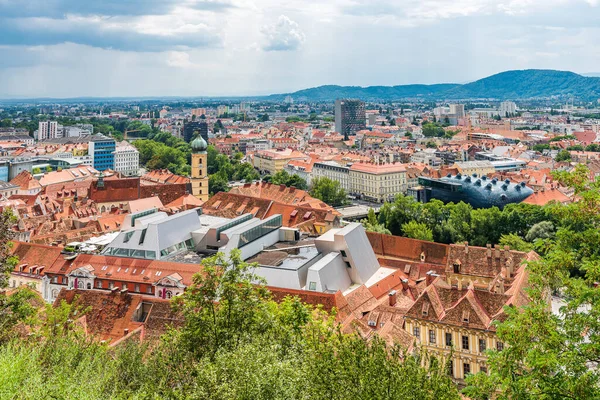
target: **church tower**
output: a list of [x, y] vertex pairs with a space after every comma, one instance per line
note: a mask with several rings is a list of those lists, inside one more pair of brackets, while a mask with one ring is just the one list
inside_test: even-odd
[[209, 180], [207, 170], [207, 143], [199, 134], [198, 137], [191, 142], [192, 153], [191, 158], [191, 179], [192, 195], [205, 202], [209, 199]]

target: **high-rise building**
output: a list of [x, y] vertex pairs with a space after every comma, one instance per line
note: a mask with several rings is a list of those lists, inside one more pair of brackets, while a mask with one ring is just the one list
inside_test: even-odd
[[53, 139], [59, 137], [58, 128], [58, 123], [55, 121], [45, 121], [43, 122], [39, 122], [38, 127], [38, 133], [37, 140]]
[[208, 143], [208, 123], [204, 120], [201, 119], [196, 121], [189, 121], [185, 122], [183, 132], [184, 140], [189, 143], [193, 137], [195, 132], [198, 132], [203, 138]]
[[359, 100], [339, 99], [335, 103], [335, 130], [339, 133], [344, 135], [344, 139], [347, 140], [349, 135], [351, 135], [361, 130], [366, 129], [366, 124], [365, 103]]
[[104, 171], [108, 169], [114, 169], [114, 164], [116, 145], [115, 140], [100, 134], [96, 134], [91, 137], [88, 147], [88, 154], [92, 156], [94, 170], [95, 169], [99, 171]]
[[517, 109], [516, 103], [515, 103], [511, 101], [503, 101], [505, 102], [501, 102], [499, 111], [500, 115], [505, 117], [516, 113]]
[[449, 114], [450, 114], [457, 118], [463, 118], [465, 114], [465, 109], [463, 104], [450, 104], [449, 107]]
[[191, 110], [191, 115], [194, 116], [199, 117], [203, 115], [206, 116], [207, 114], [206, 108], [195, 108]]
[[208, 200], [209, 196], [209, 180], [207, 170], [207, 142], [200, 135], [191, 142], [192, 153], [191, 158], [191, 180], [192, 195], [204, 202]]

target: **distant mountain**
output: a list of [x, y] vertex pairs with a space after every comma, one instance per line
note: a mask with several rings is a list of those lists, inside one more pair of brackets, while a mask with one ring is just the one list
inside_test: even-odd
[[[405, 98], [428, 97], [433, 97], [448, 90], [461, 85], [455, 84], [435, 84], [431, 85], [415, 84], [410, 85], [388, 86], [371, 86], [367, 87], [326, 85], [308, 89], [301, 90], [290, 94], [295, 100], [304, 101], [331, 101], [340, 98], [356, 98], [368, 101], [373, 100], [388, 100]], [[289, 94], [269, 95], [268, 97], [273, 100], [282, 100]]]
[[367, 87], [326, 85], [302, 90], [292, 93], [269, 95], [266, 99], [276, 101], [281, 101], [288, 95], [298, 101], [333, 101], [339, 98], [358, 98], [366, 101], [379, 100], [396, 100], [414, 98], [420, 98], [433, 100], [454, 99], [524, 99], [571, 95], [581, 98], [600, 98], [600, 77], [588, 77], [565, 71], [547, 70], [514, 70], [500, 73], [466, 84], [403, 85], [397, 86], [371, 86]]
[[585, 77], [572, 72], [551, 70], [516, 70], [503, 72], [480, 80], [453, 88], [443, 94], [448, 98], [480, 98], [513, 99], [535, 98], [568, 95], [587, 98], [600, 96], [600, 77]]

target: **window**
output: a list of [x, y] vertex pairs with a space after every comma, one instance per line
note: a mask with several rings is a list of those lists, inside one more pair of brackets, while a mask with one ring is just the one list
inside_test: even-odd
[[469, 337], [463, 335], [462, 338], [462, 349], [467, 350], [469, 350]]
[[96, 283], [96, 287], [99, 289], [103, 288], [102, 287], [102, 282], [101, 280], [97, 280]]
[[345, 263], [347, 268], [352, 268], [351, 264], [347, 261]]
[[472, 373], [471, 372], [471, 368], [470, 363], [464, 363], [463, 366], [463, 370], [465, 378], [468, 374]]
[[464, 323], [469, 323], [469, 311], [463, 311], [462, 315], [462, 319]]
[[140, 286], [139, 284], [135, 284], [134, 288], [134, 292], [140, 292]]
[[497, 342], [496, 345], [497, 351], [502, 351], [504, 347], [504, 346], [503, 342]]
[[413, 335], [418, 338], [420, 337], [420, 327], [413, 327]]
[[152, 286], [147, 286], [146, 292], [149, 294], [152, 294]]
[[479, 339], [479, 350], [480, 352], [484, 352], [487, 348], [487, 346], [486, 339]]
[[436, 332], [433, 330], [429, 330], [429, 341], [431, 344], [435, 344], [436, 342]]
[[485, 366], [480, 366], [480, 372], [487, 374], [487, 367]]
[[114, 285], [113, 282], [109, 282], [109, 289], [113, 289]]
[[92, 284], [88, 282], [86, 286], [88, 290], [92, 289]]
[[422, 314], [424, 317], [428, 316], [428, 312], [430, 304], [428, 303], [424, 303], [422, 309]]
[[346, 250], [340, 250], [340, 252], [342, 256], [343, 257], [347, 257], [347, 255], [345, 251]]
[[309, 285], [309, 290], [315, 291], [316, 289], [316, 282], [310, 282]]
[[452, 333], [448, 332], [445, 334], [445, 338], [446, 346], [447, 346], [451, 347], [453, 345], [452, 341], [453, 343]]
[[452, 377], [454, 376], [454, 364], [452, 359], [451, 358], [448, 362], [448, 375]]

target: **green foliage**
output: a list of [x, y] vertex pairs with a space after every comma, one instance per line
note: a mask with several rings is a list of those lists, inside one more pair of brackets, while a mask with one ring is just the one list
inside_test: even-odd
[[[587, 170], [582, 166], [571, 172], [556, 173], [554, 178], [575, 188], [580, 201], [566, 205], [552, 205], [549, 209], [557, 218], [556, 226], [544, 221], [536, 224], [529, 230], [535, 238], [535, 247], [544, 249], [543, 258], [528, 265], [530, 272], [528, 294], [532, 301], [523, 308], [506, 307], [508, 318], [497, 326], [498, 337], [507, 345], [502, 352], [490, 351], [489, 358], [490, 375], [479, 375], [468, 378], [465, 394], [474, 399], [488, 399], [490, 393], [497, 391], [497, 399], [591, 399], [600, 398], [599, 376], [595, 366], [600, 358], [600, 346], [597, 333], [600, 329], [600, 289], [596, 284], [600, 279], [600, 230], [600, 185], [587, 181]], [[561, 308], [555, 308], [554, 313], [548, 307], [549, 293], [559, 293]]]
[[311, 181], [311, 186], [310, 195], [321, 200], [327, 204], [334, 207], [343, 205], [347, 203], [347, 193], [340, 185], [339, 181], [335, 181], [325, 177], [317, 177]]
[[[60, 304], [56, 311], [49, 310], [48, 328], [40, 330], [40, 335], [30, 340], [16, 341], [0, 347], [0, 397], [19, 399], [58, 398], [63, 399], [232, 399], [294, 399], [341, 400], [358, 398], [381, 399], [425, 399], [460, 400], [457, 388], [442, 368], [420, 355], [407, 354], [400, 346], [389, 346], [377, 337], [367, 342], [356, 334], [343, 334], [333, 315], [305, 305], [297, 298], [287, 298], [278, 304], [271, 300], [264, 286], [252, 284], [257, 281], [251, 266], [242, 261], [237, 251], [228, 256], [219, 254], [204, 261], [203, 273], [194, 276], [194, 284], [172, 302], [185, 322], [151, 345], [141, 345], [132, 339], [112, 348], [88, 340], [71, 321], [86, 311], [76, 312], [71, 306]], [[60, 331], [48, 329], [54, 325], [59, 325]]]
[[158, 133], [150, 139], [141, 139], [135, 140], [132, 144], [136, 147], [140, 154], [140, 164], [145, 166], [148, 170], [163, 169], [167, 169], [176, 174], [185, 176], [190, 174], [191, 149], [188, 143], [181, 139], [175, 137], [168, 133]]
[[[496, 207], [484, 209], [474, 209], [469, 205], [463, 202], [446, 204], [436, 199], [424, 204], [418, 202], [409, 196], [398, 195], [393, 202], [383, 204], [379, 214], [379, 223], [383, 224], [392, 234], [408, 236], [403, 225], [413, 222], [425, 225], [432, 233], [434, 241], [441, 243], [460, 243], [467, 241], [473, 245], [482, 246], [501, 243], [502, 235], [508, 236], [503, 240], [512, 240], [514, 244], [516, 237], [508, 235], [515, 234], [523, 239], [536, 224], [545, 221], [551, 225], [560, 222], [563, 218], [560, 213], [562, 207], [551, 204], [545, 207], [527, 204], [509, 204], [501, 211]], [[531, 240], [526, 239], [530, 246], [539, 237], [531, 235]], [[587, 176], [585, 170], [579, 172], [579, 181]]]
[[409, 222], [402, 225], [402, 229], [405, 235], [410, 238], [422, 240], [427, 241], [433, 241], [433, 233], [431, 229], [425, 224], [414, 221]]
[[36, 167], [32, 169], [32, 174], [37, 175], [37, 174], [41, 174], [42, 172], [41, 168], [37, 167]]
[[532, 250], [533, 248], [532, 244], [526, 241], [521, 237], [513, 233], [503, 234], [500, 238], [499, 244], [503, 247], [508, 246], [511, 250], [527, 252]]
[[425, 122], [422, 126], [422, 132], [425, 137], [444, 137], [446, 132], [445, 131], [443, 127], [439, 124], [434, 122]]
[[571, 154], [566, 150], [561, 150], [557, 155], [555, 158], [555, 161], [559, 162], [566, 161], [570, 161], [571, 159]]
[[373, 208], [370, 208], [367, 215], [366, 219], [361, 220], [362, 225], [364, 226], [365, 230], [378, 233], [387, 234], [392, 234], [383, 224], [379, 223]]
[[279, 185], [283, 184], [289, 187], [293, 186], [297, 188], [302, 190], [306, 190], [308, 186], [305, 180], [300, 177], [299, 175], [295, 174], [290, 175], [287, 171], [281, 170], [272, 176], [270, 182], [274, 184]]
[[209, 145], [207, 149], [207, 157], [209, 180], [209, 189], [211, 194], [229, 190], [228, 182], [233, 181], [242, 181], [249, 182], [260, 179], [260, 176], [250, 163], [242, 162], [243, 154], [238, 152], [230, 157], [224, 154], [219, 153], [215, 146]]

